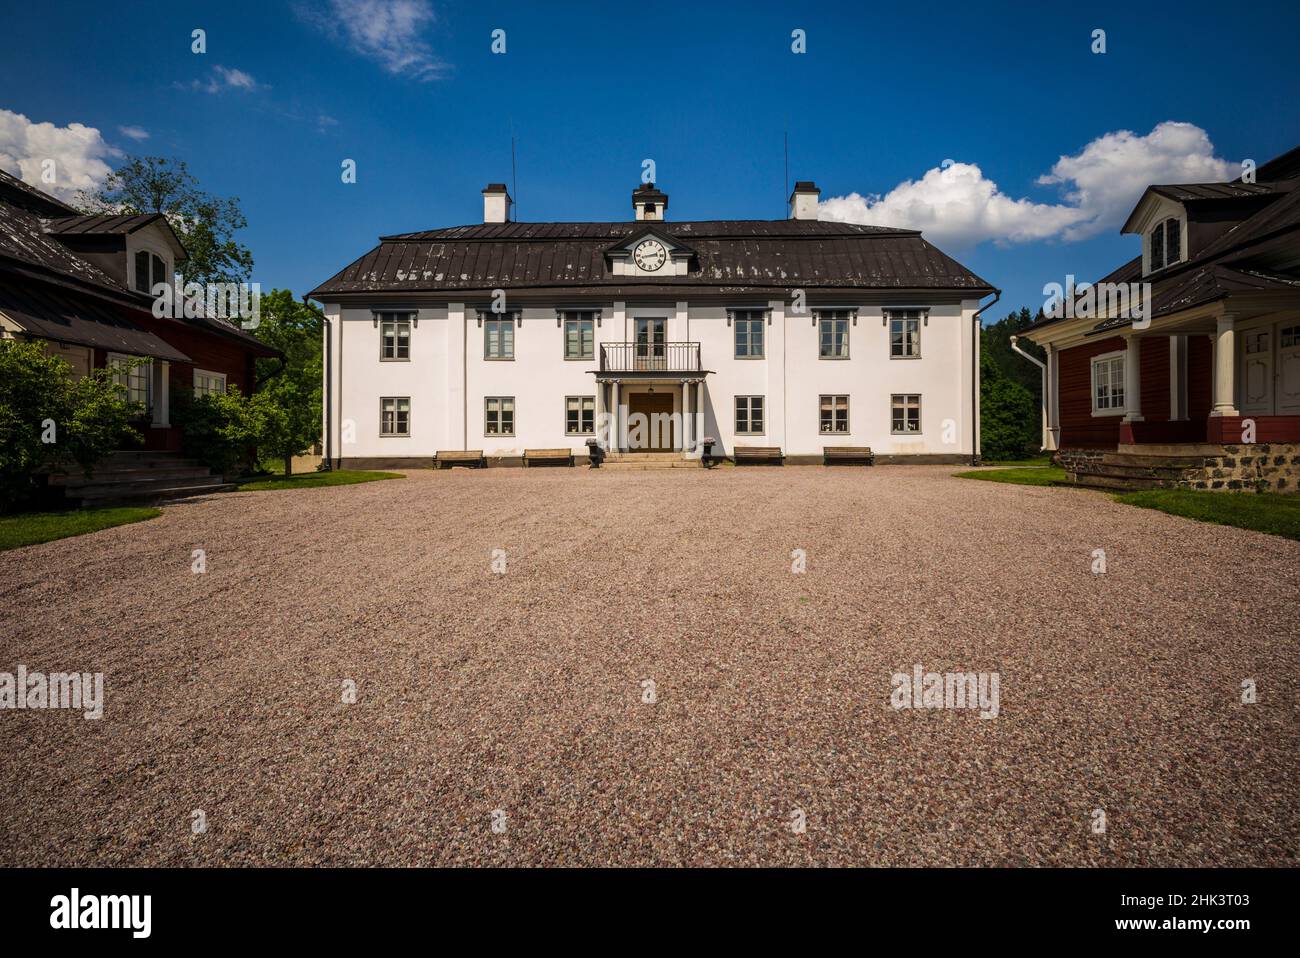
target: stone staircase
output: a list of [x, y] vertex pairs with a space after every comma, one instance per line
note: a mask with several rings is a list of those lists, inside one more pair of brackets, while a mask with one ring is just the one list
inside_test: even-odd
[[75, 467], [66, 472], [50, 475], [50, 485], [64, 489], [65, 503], [70, 506], [136, 505], [229, 491], [237, 487], [194, 460], [182, 458], [177, 453], [154, 451], [121, 451], [113, 453], [94, 468], [90, 477], [86, 477]]
[[1067, 478], [1062, 485], [1113, 491], [1132, 491], [1161, 488], [1187, 487], [1190, 480], [1201, 475], [1210, 463], [1208, 457], [1195, 455], [1138, 453], [1119, 451], [1103, 453], [1100, 457], [1067, 465]]
[[680, 452], [625, 452], [607, 454], [600, 467], [601, 470], [622, 471], [633, 471], [657, 469], [699, 469], [703, 467], [702, 458], [684, 459]]

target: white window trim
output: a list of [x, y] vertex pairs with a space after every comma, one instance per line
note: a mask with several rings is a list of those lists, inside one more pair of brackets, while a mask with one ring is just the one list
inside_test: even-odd
[[[227, 390], [228, 384], [227, 374], [198, 368], [194, 368], [193, 373], [193, 379], [196, 380], [201, 376], [219, 380], [220, 384], [220, 392], [224, 394]], [[193, 391], [196, 397], [199, 395], [196, 381], [193, 385]]]
[[153, 367], [153, 358], [113, 352], [109, 352], [106, 356], [106, 364], [112, 371], [114, 381], [119, 382], [119, 372], [113, 368], [117, 363], [130, 362], [143, 359], [147, 361], [142, 366], [120, 371], [122, 378], [121, 384], [128, 389], [128, 401], [136, 401], [129, 398], [129, 383], [125, 381], [127, 374], [141, 368], [145, 369], [145, 397], [143, 404], [148, 412], [152, 411], [154, 402]]
[[[1123, 350], [1118, 350], [1091, 357], [1090, 362], [1090, 398], [1091, 416], [1101, 418], [1115, 416], [1124, 416], [1127, 412], [1127, 352]], [[1125, 365], [1121, 367], [1121, 376], [1120, 380], [1125, 392], [1125, 404], [1121, 407], [1102, 409], [1098, 409], [1096, 404], [1097, 398], [1096, 386], [1097, 382], [1096, 370], [1099, 363], [1112, 361], [1119, 358]]]
[[[381, 407], [379, 438], [411, 438], [411, 400], [409, 396], [381, 396], [380, 399]], [[394, 432], [384, 432], [385, 416], [385, 409], [384, 404], [389, 401], [394, 402], [393, 415]], [[399, 409], [397, 404], [402, 401], [406, 402], [407, 427], [405, 431], [397, 431]]]

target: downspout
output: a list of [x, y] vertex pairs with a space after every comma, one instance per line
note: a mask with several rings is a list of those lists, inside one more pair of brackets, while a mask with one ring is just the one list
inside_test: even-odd
[[1040, 388], [1042, 421], [1041, 448], [1046, 449], [1048, 445], [1048, 427], [1049, 423], [1048, 410], [1049, 398], [1047, 388], [1047, 368], [1045, 364], [1034, 356], [1021, 349], [1018, 345], [1018, 336], [1012, 335], [1009, 340], [1012, 350], [1021, 356], [1029, 360], [1040, 368]]
[[325, 377], [324, 396], [324, 460], [328, 469], [333, 469], [332, 450], [332, 424], [331, 417], [332, 395], [332, 330], [330, 320], [327, 315], [323, 317], [323, 331], [325, 336], [324, 355], [324, 371]]
[[1001, 289], [994, 289], [994, 299], [984, 306], [980, 307], [973, 316], [972, 369], [972, 451], [971, 466], [980, 466], [980, 456], [978, 450], [978, 421], [979, 417], [975, 411], [979, 408], [980, 364], [980, 337], [982, 330], [982, 325], [979, 320], [980, 315], [1001, 300]]

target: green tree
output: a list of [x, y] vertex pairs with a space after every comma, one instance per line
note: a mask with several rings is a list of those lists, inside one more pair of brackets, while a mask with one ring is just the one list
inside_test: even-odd
[[47, 354], [39, 343], [0, 339], [0, 511], [10, 511], [28, 503], [40, 489], [44, 472], [75, 464], [87, 473], [110, 452], [125, 445], [140, 443], [142, 437], [129, 424], [140, 413], [140, 404], [127, 402], [124, 387], [114, 383], [109, 370], [99, 369], [80, 379], [73, 379], [67, 362]]
[[87, 213], [163, 213], [190, 255], [180, 268], [186, 282], [210, 283], [247, 281], [252, 269], [252, 252], [234, 239], [234, 233], [248, 225], [236, 197], [227, 199], [216, 197], [200, 189], [198, 182], [188, 171], [185, 161], [158, 157], [133, 157], [110, 174], [101, 190], [81, 192], [81, 206]]
[[257, 395], [279, 409], [281, 416], [266, 415], [267, 431], [259, 441], [259, 454], [283, 460], [285, 475], [291, 475], [292, 458], [320, 440], [322, 428], [322, 349], [323, 313], [318, 307], [295, 298], [291, 291], [276, 289], [261, 297], [260, 311], [261, 321], [253, 333], [260, 339], [284, 353], [283, 367], [278, 359], [259, 359], [257, 372], [260, 385]]
[[[982, 329], [981, 354], [991, 358], [998, 369], [1005, 377], [1029, 390], [1035, 401], [1039, 403], [1041, 396], [1041, 375], [1038, 367], [1013, 351], [1010, 344], [1010, 336], [1021, 334], [1025, 328], [1041, 318], [1041, 312], [1036, 316], [1025, 306], [1018, 311], [1010, 313], [1002, 319], [987, 325]], [[1045, 362], [1045, 349], [1021, 337], [1018, 343], [1021, 349]]]
[[983, 458], [991, 460], [1014, 460], [1041, 449], [1041, 411], [1032, 393], [1022, 385], [1006, 376], [989, 353], [981, 353], [980, 410], [981, 451]]

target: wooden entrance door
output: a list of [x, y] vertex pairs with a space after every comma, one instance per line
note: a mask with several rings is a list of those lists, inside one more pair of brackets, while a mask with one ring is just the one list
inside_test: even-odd
[[[628, 398], [629, 420], [629, 452], [665, 452], [674, 450], [679, 444], [673, 413], [673, 395], [666, 392], [650, 393], [631, 393]], [[645, 419], [633, 419], [640, 413]]]
[[1273, 396], [1274, 390], [1272, 356], [1272, 337], [1270, 328], [1248, 330], [1244, 334], [1242, 365], [1242, 381], [1239, 389], [1242, 414], [1273, 414]]

